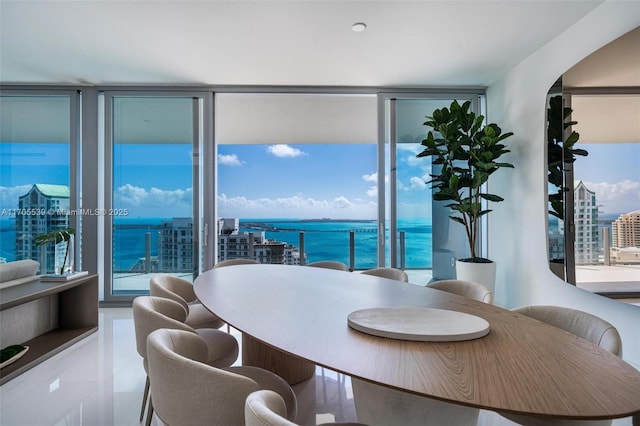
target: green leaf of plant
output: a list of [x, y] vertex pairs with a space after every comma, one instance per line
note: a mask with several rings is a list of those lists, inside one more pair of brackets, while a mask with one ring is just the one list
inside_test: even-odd
[[464, 225], [464, 222], [462, 218], [454, 216], [449, 216], [451, 220], [452, 219], [454, 221]]
[[486, 200], [494, 202], [499, 202], [504, 201], [504, 198], [501, 197], [497, 195], [491, 194], [480, 194], [480, 197]]

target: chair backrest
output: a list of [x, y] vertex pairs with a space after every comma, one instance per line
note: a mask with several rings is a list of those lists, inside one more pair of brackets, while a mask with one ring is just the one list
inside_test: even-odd
[[481, 284], [473, 281], [459, 280], [442, 280], [431, 283], [427, 286], [430, 288], [437, 289], [486, 303], [491, 304], [493, 303], [493, 294], [491, 291]]
[[245, 426], [295, 426], [297, 425], [286, 418], [287, 413], [285, 401], [279, 394], [271, 390], [259, 390], [250, 394], [247, 398], [245, 404]]
[[349, 271], [349, 267], [345, 264], [341, 262], [337, 261], [333, 261], [329, 260], [330, 261], [317, 261], [306, 265], [306, 266], [315, 267], [345, 271]]
[[596, 316], [589, 313], [573, 309], [556, 306], [535, 305], [512, 309], [514, 311], [560, 328], [568, 332], [583, 338], [618, 356], [622, 356], [622, 340], [616, 328], [608, 322]]
[[220, 261], [214, 265], [213, 269], [217, 268], [236, 265], [261, 264], [257, 261], [252, 259], [240, 258], [236, 258], [238, 259], [228, 259]]
[[191, 282], [175, 276], [167, 274], [154, 275], [150, 280], [150, 294], [153, 296], [168, 298], [182, 304], [185, 310], [189, 311], [189, 303], [195, 302], [197, 298]]
[[[282, 397], [274, 391], [265, 389], [253, 392], [247, 397], [245, 404], [245, 426], [297, 426], [297, 424], [290, 421], [286, 418], [287, 414], [286, 404]], [[336, 423], [323, 423], [319, 426], [331, 425], [340, 426], [367, 426], [361, 423], [345, 422], [347, 423], [340, 422]]]
[[133, 304], [133, 314], [136, 343], [137, 352], [145, 359], [145, 366], [146, 368], [147, 346], [147, 338], [149, 334], [158, 329], [165, 328], [184, 330], [190, 332], [195, 332], [192, 328], [184, 324], [187, 314], [182, 305], [170, 299], [160, 297], [148, 296], [139, 296], [134, 299]]
[[153, 332], [148, 336], [147, 347], [151, 396], [155, 413], [163, 422], [170, 426], [235, 425], [244, 425], [244, 405], [249, 394], [259, 389], [258, 384], [250, 378], [204, 364], [207, 356], [207, 345], [197, 334], [179, 330], [160, 329]]
[[408, 283], [409, 279], [407, 273], [404, 271], [399, 269], [388, 267], [377, 267], [360, 272], [366, 275], [372, 275], [404, 282]]

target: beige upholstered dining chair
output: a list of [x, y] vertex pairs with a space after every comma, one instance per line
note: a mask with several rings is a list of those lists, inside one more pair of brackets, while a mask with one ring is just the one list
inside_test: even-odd
[[458, 295], [490, 304], [493, 304], [493, 294], [491, 291], [481, 284], [473, 281], [459, 280], [442, 280], [440, 281], [436, 281], [428, 285], [427, 287], [452, 293]]
[[[589, 341], [618, 356], [622, 356], [622, 341], [617, 329], [610, 323], [596, 316], [586, 312], [564, 307], [540, 305], [532, 305], [511, 310], [562, 329], [570, 333]], [[540, 419], [530, 416], [500, 413], [503, 416], [515, 422], [525, 426], [600, 426], [611, 425], [612, 420], [586, 420]]]
[[261, 263], [257, 261], [252, 259], [238, 258], [236, 259], [228, 259], [217, 262], [213, 267], [214, 268], [218, 268], [222, 267], [238, 265], [259, 264]]
[[187, 312], [187, 319], [185, 323], [194, 328], [219, 328], [224, 325], [223, 321], [212, 313], [203, 305], [199, 302], [195, 293], [191, 282], [169, 274], [161, 274], [153, 276], [150, 280], [150, 295], [170, 299], [180, 303]]
[[608, 322], [592, 314], [585, 312], [569, 308], [556, 306], [532, 305], [511, 310], [555, 326], [585, 339], [618, 356], [622, 356], [622, 343], [621, 338], [616, 328]]
[[[281, 396], [271, 390], [260, 390], [251, 393], [247, 398], [245, 404], [245, 426], [297, 426], [297, 424], [286, 419], [286, 405]], [[350, 426], [363, 425], [360, 423], [349, 423], [341, 422], [339, 423], [324, 423], [319, 426], [328, 425], [333, 425]]]
[[366, 275], [380, 276], [379, 277], [387, 278], [408, 283], [409, 279], [407, 273], [404, 271], [396, 268], [386, 267], [377, 267], [360, 272]]
[[[143, 365], [147, 375], [140, 416], [140, 421], [143, 421], [146, 403], [149, 393], [150, 380], [147, 357], [147, 338], [150, 333], [160, 328], [183, 330], [200, 336], [207, 347], [206, 363], [218, 367], [226, 367], [232, 365], [238, 357], [239, 347], [235, 338], [231, 335], [215, 329], [194, 329], [184, 323], [187, 315], [182, 305], [170, 299], [151, 296], [139, 296], [133, 300], [133, 316], [137, 351], [143, 359]], [[147, 425], [150, 424], [153, 409], [150, 404], [147, 419]]]
[[147, 349], [152, 401], [157, 417], [169, 426], [236, 425], [244, 425], [244, 408], [247, 397], [253, 392], [262, 389], [268, 389], [277, 393], [285, 402], [286, 419], [294, 421], [297, 414], [297, 399], [290, 386], [281, 378], [269, 371], [254, 367], [239, 367], [217, 368], [205, 363], [207, 356], [207, 346], [200, 336], [181, 330], [159, 329], [150, 334], [147, 341]]
[[313, 267], [338, 270], [343, 271], [349, 271], [349, 267], [345, 264], [341, 262], [337, 261], [329, 260], [324, 261], [318, 261], [307, 264], [306, 266]]

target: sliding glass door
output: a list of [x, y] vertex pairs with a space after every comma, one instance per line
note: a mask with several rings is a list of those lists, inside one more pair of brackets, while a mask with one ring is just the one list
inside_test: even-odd
[[385, 218], [384, 228], [386, 249], [380, 252], [380, 263], [405, 270], [410, 274], [412, 283], [425, 284], [432, 279], [453, 278], [455, 273], [454, 259], [465, 249], [459, 243], [464, 241], [463, 229], [451, 228], [450, 211], [439, 203], [433, 203], [429, 182], [432, 171], [431, 158], [415, 158], [423, 149], [421, 143], [430, 129], [423, 124], [435, 109], [449, 106], [454, 99], [461, 101], [472, 100], [474, 109], [479, 110], [479, 99], [477, 94], [404, 94], [380, 94], [379, 99], [379, 109], [384, 112], [383, 143], [379, 148], [381, 155], [385, 160], [385, 192], [381, 194], [380, 209]]
[[105, 97], [107, 178], [104, 215], [105, 237], [111, 244], [105, 267], [110, 276], [111, 287], [109, 292], [110, 298], [148, 292], [150, 276], [156, 273], [169, 273], [191, 281], [199, 270], [201, 257], [199, 244], [202, 180], [200, 172], [202, 160], [200, 154], [204, 146], [204, 104], [212, 99], [206, 94], [154, 94], [107, 93]]

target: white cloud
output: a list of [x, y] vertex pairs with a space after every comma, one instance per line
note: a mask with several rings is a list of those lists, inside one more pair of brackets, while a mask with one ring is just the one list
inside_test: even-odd
[[346, 209], [353, 208], [354, 204], [354, 203], [350, 202], [346, 197], [342, 196], [335, 198], [332, 202], [332, 206], [338, 209]]
[[602, 182], [597, 183], [591, 182], [583, 182], [588, 189], [595, 192], [597, 204], [602, 206], [600, 210], [604, 213], [627, 213], [633, 211], [640, 210], [640, 182], [628, 180], [614, 183]]
[[377, 183], [378, 176], [376, 171], [375, 173], [362, 175], [362, 179], [367, 182], [370, 182]]
[[114, 192], [114, 206], [121, 208], [128, 208], [130, 216], [168, 217], [190, 216], [192, 213], [192, 205], [193, 197], [192, 188], [170, 190], [166, 190], [153, 187], [148, 191], [144, 188], [129, 184], [125, 184], [117, 188]]
[[218, 195], [218, 210], [220, 215], [224, 217], [263, 218], [283, 217], [300, 218], [321, 218], [328, 217], [338, 219], [374, 219], [377, 211], [375, 203], [359, 200], [351, 200], [343, 196], [330, 200], [323, 200], [297, 195], [288, 197], [251, 199], [243, 196], [229, 197], [223, 193]]
[[[368, 182], [376, 184], [372, 186], [366, 191], [366, 195], [370, 197], [377, 197], [378, 193], [378, 187], [377, 185], [378, 180], [378, 176], [377, 172], [374, 172], [374, 173], [362, 175], [362, 179], [366, 182]], [[385, 175], [385, 179], [386, 181], [386, 177]]]
[[134, 186], [130, 184], [126, 184], [117, 188], [114, 192], [114, 205], [131, 206], [137, 206], [145, 204], [148, 197], [147, 191], [143, 188]]
[[2, 212], [2, 210], [6, 210], [4, 215], [1, 217], [8, 216], [14, 216], [7, 214], [11, 211], [18, 208], [19, 197], [24, 195], [30, 190], [33, 185], [29, 184], [25, 185], [21, 185], [12, 187], [8, 187], [0, 186], [0, 215]]
[[397, 149], [398, 152], [402, 151], [409, 152], [415, 155], [416, 155], [424, 150], [423, 146], [419, 144], [404, 143], [400, 143], [396, 145]]
[[410, 166], [421, 166], [424, 168], [428, 168], [430, 169], [431, 162], [429, 157], [423, 157], [419, 158], [415, 156], [407, 156], [406, 159], [406, 163]]
[[424, 179], [419, 177], [414, 176], [410, 178], [411, 189], [422, 190], [426, 188], [427, 188], [427, 184], [426, 184]]
[[227, 154], [229, 155], [222, 154], [218, 154], [218, 164], [222, 165], [231, 166], [240, 166], [246, 162], [240, 160], [236, 154]]
[[376, 186], [371, 186], [366, 192], [367, 195], [371, 197], [377, 197], [378, 193], [378, 187]]
[[286, 144], [279, 144], [277, 145], [271, 145], [266, 148], [267, 152], [277, 157], [283, 158], [288, 157], [294, 158], [303, 155], [307, 154], [297, 148], [292, 147]]
[[[373, 172], [375, 173], [362, 175], [362, 179], [367, 182], [371, 182], [377, 184], [378, 180], [378, 176], [377, 172]], [[385, 175], [384, 179], [388, 184], [389, 180], [389, 176]]]

